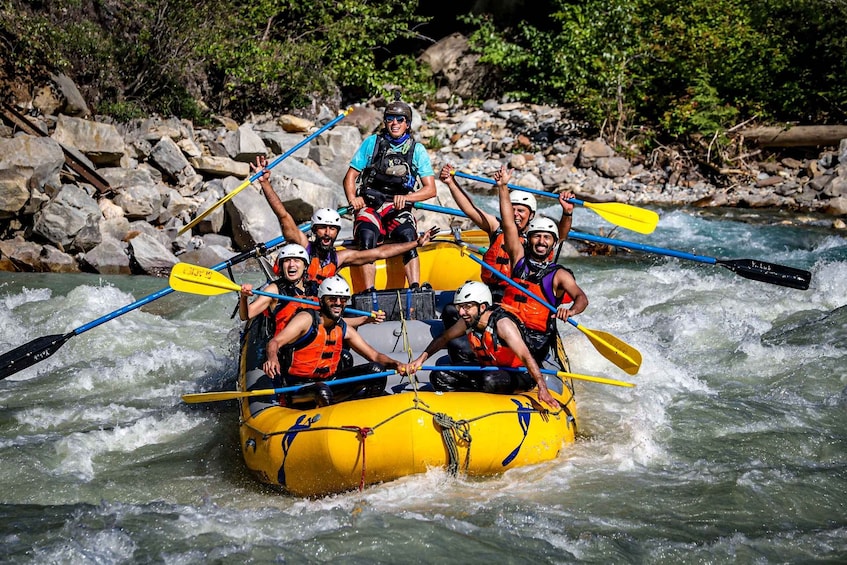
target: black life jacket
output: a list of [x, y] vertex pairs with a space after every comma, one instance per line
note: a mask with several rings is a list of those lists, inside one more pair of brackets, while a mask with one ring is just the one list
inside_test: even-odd
[[374, 147], [374, 151], [369, 164], [362, 172], [359, 193], [370, 207], [377, 207], [386, 201], [391, 200], [396, 195], [406, 195], [413, 191], [416, 180], [413, 164], [416, 141], [410, 136], [408, 140], [400, 145], [400, 150], [382, 135], [378, 135]]

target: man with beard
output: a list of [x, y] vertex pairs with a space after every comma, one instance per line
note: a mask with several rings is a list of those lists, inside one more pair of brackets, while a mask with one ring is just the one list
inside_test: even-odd
[[[411, 137], [412, 110], [410, 106], [398, 99], [388, 104], [384, 112], [382, 133], [366, 137], [353, 157], [343, 182], [346, 198], [355, 211], [354, 237], [360, 249], [367, 250], [375, 248], [385, 240], [400, 242], [412, 241], [418, 236], [415, 219], [411, 212], [413, 203], [427, 200], [437, 195], [431, 161], [425, 148]], [[411, 249], [403, 255], [406, 278], [411, 289], [418, 288], [420, 283], [420, 261], [415, 250]], [[366, 290], [373, 289], [375, 278], [375, 266], [366, 264], [362, 269]], [[420, 189], [414, 190], [419, 181]]]
[[[264, 290], [269, 293], [314, 300], [317, 295], [318, 283], [307, 277], [307, 270], [310, 260], [307, 250], [299, 244], [290, 243], [282, 247], [278, 255], [274, 272], [281, 276], [275, 281], [270, 283]], [[245, 283], [240, 286], [239, 315], [242, 322], [251, 319], [267, 310], [274, 323], [274, 334], [279, 333], [284, 326], [299, 309], [316, 307], [294, 301], [284, 301], [261, 295], [248, 305], [247, 297], [252, 296], [253, 284]], [[369, 322], [381, 323], [385, 318], [385, 313], [379, 310], [375, 317], [360, 316], [344, 319], [353, 328]]]
[[[517, 316], [525, 326], [527, 343], [535, 359], [540, 363], [546, 358], [552, 344], [557, 344], [558, 336], [555, 319], [565, 320], [584, 311], [588, 304], [588, 299], [576, 282], [572, 272], [564, 267], [549, 260], [550, 254], [558, 239], [558, 231], [555, 223], [549, 218], [537, 216], [527, 225], [526, 242], [522, 241], [516, 224], [503, 221], [504, 243], [511, 262], [511, 279], [541, 297], [558, 309], [554, 314], [547, 307], [511, 285], [507, 286], [502, 302], [503, 307]], [[493, 176], [497, 182], [501, 215], [505, 218], [514, 216], [513, 207], [509, 194], [508, 186], [512, 171], [502, 166]], [[557, 347], [560, 365], [566, 365], [566, 359], [562, 359], [564, 349]]]
[[[457, 205], [471, 221], [489, 236], [489, 247], [483, 257], [485, 262], [506, 276], [511, 276], [511, 262], [504, 244], [504, 236], [500, 219], [476, 206], [470, 197], [458, 184], [455, 178], [455, 168], [450, 164], [442, 166], [439, 179], [447, 185]], [[537, 205], [535, 197], [527, 192], [512, 190], [509, 194], [514, 214], [514, 220], [521, 238], [525, 241], [525, 231], [528, 224], [536, 215]], [[562, 208], [562, 215], [558, 225], [558, 240], [564, 240], [570, 232], [574, 205], [567, 201], [575, 196], [570, 192], [559, 193], [559, 202]], [[491, 288], [494, 302], [500, 301], [508, 285], [485, 268], [481, 268], [481, 280]]]
[[549, 392], [546, 382], [524, 340], [522, 324], [516, 317], [498, 305], [492, 305], [491, 291], [483, 282], [469, 281], [456, 291], [453, 302], [459, 313], [460, 319], [429, 344], [419, 357], [409, 363], [408, 370], [413, 371], [435, 353], [445, 347], [450, 340], [466, 334], [480, 366], [511, 368], [526, 366], [527, 372], [496, 370], [476, 372], [455, 370], [433, 371], [430, 375], [430, 382], [436, 391], [478, 391], [501, 394], [511, 394], [538, 386], [538, 399], [557, 410], [559, 405]]
[[319, 284], [327, 278], [335, 275], [337, 271], [346, 266], [368, 265], [379, 259], [385, 259], [410, 252], [426, 244], [438, 229], [434, 228], [420, 235], [415, 232], [415, 237], [406, 242], [386, 245], [371, 249], [345, 249], [336, 251], [334, 247], [341, 225], [341, 218], [337, 211], [327, 208], [322, 208], [315, 211], [312, 217], [312, 240], [298, 228], [296, 223], [281, 201], [269, 182], [270, 172], [266, 170], [267, 160], [264, 156], [258, 156], [255, 165], [251, 165], [254, 171], [265, 170], [265, 174], [259, 179], [264, 195], [279, 221], [283, 235], [289, 242], [297, 243], [305, 248], [309, 257], [307, 270], [308, 278]]
[[[342, 318], [342, 312], [351, 295], [350, 288], [344, 279], [338, 276], [333, 276], [323, 280], [318, 289], [319, 310], [306, 309], [298, 311], [278, 334], [269, 341], [267, 349], [267, 359], [262, 367], [265, 373], [274, 379], [274, 388], [311, 384], [292, 395], [286, 395], [280, 399], [281, 404], [290, 405], [304, 395], [314, 399], [317, 406], [325, 406], [337, 401], [381, 395], [386, 385], [386, 377], [369, 381], [350, 383], [331, 389], [324, 381], [379, 372], [387, 368], [406, 371], [406, 366], [371, 347], [354, 328], [348, 326]], [[371, 362], [339, 371], [339, 366], [344, 345], [350, 347]]]

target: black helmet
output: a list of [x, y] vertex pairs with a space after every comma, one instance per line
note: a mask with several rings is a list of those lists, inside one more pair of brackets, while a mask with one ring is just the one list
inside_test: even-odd
[[399, 100], [396, 100], [389, 103], [386, 107], [384, 113], [384, 117], [390, 115], [397, 115], [404, 116], [411, 127], [412, 115], [412, 111], [409, 105]]

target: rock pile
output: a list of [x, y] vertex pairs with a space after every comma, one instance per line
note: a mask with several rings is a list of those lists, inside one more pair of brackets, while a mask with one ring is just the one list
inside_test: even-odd
[[[236, 251], [279, 237], [279, 225], [257, 186], [250, 186], [210, 214], [189, 233], [177, 235], [182, 227], [244, 182], [257, 155], [280, 156], [335, 115], [324, 107], [314, 121], [292, 116], [254, 116], [242, 125], [221, 117], [214, 128], [196, 128], [188, 121], [154, 117], [125, 124], [60, 114], [27, 118], [46, 136], [29, 135], [10, 125], [0, 125], [0, 270], [164, 274], [179, 260], [208, 266], [223, 261]], [[503, 163], [516, 169], [514, 183], [551, 192], [570, 190], [589, 201], [620, 201], [638, 205], [778, 207], [843, 216], [847, 213], [847, 141], [811, 160], [785, 159], [752, 167], [749, 182], [723, 190], [672, 165], [652, 166], [645, 160], [625, 159], [601, 140], [580, 138], [580, 125], [569, 120], [561, 109], [489, 100], [478, 109], [434, 102], [422, 115], [416, 110], [413, 125], [418, 140], [428, 146], [436, 173], [445, 162], [474, 175], [488, 176]], [[272, 171], [271, 183], [297, 221], [307, 221], [316, 207], [337, 207], [346, 204], [341, 183], [351, 158], [364, 136], [380, 127], [380, 108], [357, 107], [343, 121], [278, 164]], [[65, 152], [73, 152], [107, 182], [110, 190], [102, 192], [65, 167]], [[421, 225], [447, 227], [451, 219], [440, 214], [417, 212]], [[455, 207], [446, 187], [438, 182], [437, 205]], [[469, 187], [494, 194], [490, 185]]]

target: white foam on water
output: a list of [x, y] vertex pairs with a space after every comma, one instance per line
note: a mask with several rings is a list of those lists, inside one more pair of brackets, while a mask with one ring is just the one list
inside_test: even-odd
[[13, 415], [20, 425], [21, 432], [30, 432], [37, 431], [44, 432], [58, 429], [79, 428], [87, 427], [87, 425], [106, 422], [112, 422], [116, 425], [143, 417], [148, 411], [114, 403], [110, 403], [99, 407], [82, 409], [77, 405], [68, 404], [59, 408], [53, 407], [49, 408], [33, 407], [16, 411]]
[[109, 453], [130, 453], [146, 446], [174, 441], [203, 423], [201, 419], [180, 413], [172, 413], [162, 416], [150, 416], [139, 419], [128, 425], [118, 425], [111, 429], [69, 434], [56, 443], [55, 447], [59, 460], [53, 472], [60, 475], [72, 475], [83, 481], [91, 481], [98, 473], [97, 457]]
[[118, 563], [131, 562], [135, 551], [137, 547], [130, 534], [124, 532], [119, 528], [114, 528], [103, 530], [93, 530], [83, 525], [77, 525], [66, 528], [65, 540], [33, 549], [33, 563], [44, 564]]

